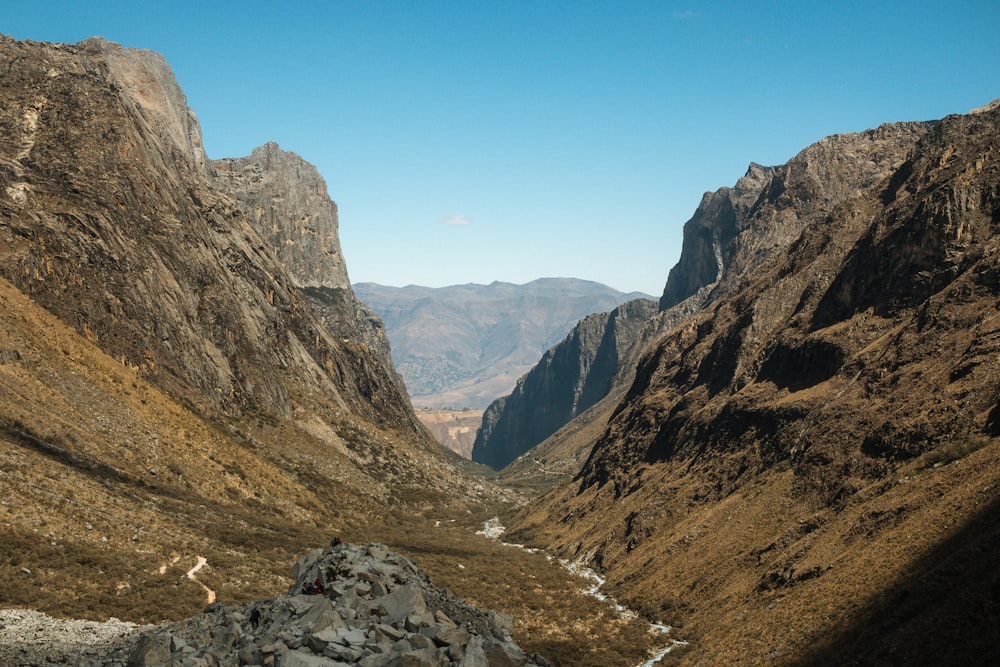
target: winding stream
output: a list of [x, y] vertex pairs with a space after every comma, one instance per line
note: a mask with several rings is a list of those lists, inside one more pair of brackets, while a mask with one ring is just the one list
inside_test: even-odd
[[[580, 561], [571, 561], [564, 559], [558, 559], [540, 549], [532, 548], [519, 544], [504, 542], [501, 538], [506, 529], [496, 516], [484, 523], [483, 530], [477, 531], [476, 535], [482, 535], [487, 538], [499, 541], [502, 545], [521, 549], [529, 553], [543, 553], [547, 559], [556, 561], [574, 575], [582, 578], [589, 583], [588, 587], [581, 589], [582, 593], [602, 601], [610, 601], [613, 605], [616, 613], [620, 618], [639, 619], [638, 613], [623, 606], [612, 597], [600, 592], [601, 587], [606, 583], [606, 579]], [[685, 646], [688, 642], [670, 638], [664, 646], [654, 652], [650, 658], [636, 667], [652, 667], [678, 646]], [[671, 626], [653, 623], [649, 623], [649, 633], [661, 636], [669, 635], [672, 631]]]

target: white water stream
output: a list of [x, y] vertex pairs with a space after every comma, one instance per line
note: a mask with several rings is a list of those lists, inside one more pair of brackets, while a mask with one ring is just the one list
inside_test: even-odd
[[[555, 560], [571, 573], [584, 579], [589, 583], [588, 587], [581, 589], [582, 593], [602, 601], [612, 602], [617, 615], [621, 618], [638, 619], [639, 614], [625, 607], [609, 596], [600, 592], [600, 588], [606, 583], [606, 579], [580, 561], [570, 561], [563, 559], [557, 559], [539, 549], [531, 548], [521, 544], [510, 543], [500, 540], [506, 528], [500, 523], [499, 518], [495, 517], [485, 522], [483, 529], [475, 534], [499, 541], [502, 545], [521, 549], [530, 553], [543, 553], [550, 561]], [[687, 642], [675, 639], [669, 639], [667, 644], [654, 652], [652, 656], [636, 667], [652, 667], [678, 646], [686, 646]], [[672, 626], [650, 623], [649, 633], [664, 637], [672, 632]]]

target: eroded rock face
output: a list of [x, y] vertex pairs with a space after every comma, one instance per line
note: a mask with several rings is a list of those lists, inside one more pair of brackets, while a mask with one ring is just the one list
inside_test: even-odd
[[[213, 173], [212, 166], [204, 151], [200, 126], [194, 113], [187, 105], [186, 97], [177, 82], [171, 69], [161, 54], [145, 49], [127, 49], [98, 37], [81, 41], [78, 45], [96, 63], [103, 63], [107, 68], [110, 77], [125, 94], [138, 105], [144, 118], [154, 132], [166, 140], [165, 147], [171, 150], [176, 147], [180, 151], [178, 157], [190, 160], [196, 171], [207, 177]], [[54, 69], [48, 72], [54, 76], [59, 71]]]
[[[388, 348], [378, 348], [380, 333], [366, 313], [361, 326], [336, 239], [336, 213], [314, 168], [274, 147], [265, 147], [247, 169], [267, 186], [254, 193], [234, 186], [248, 201], [238, 200], [222, 187], [212, 164], [205, 159], [197, 123], [168, 67], [158, 55], [95, 40], [68, 46], [1, 39], [0, 62], [4, 68], [0, 146], [0, 273], [34, 300], [98, 344], [108, 354], [133, 367], [173, 395], [212, 413], [239, 414], [248, 410], [291, 416], [290, 385], [371, 419], [414, 430], [419, 428], [393, 372], [387, 368]], [[321, 320], [311, 308], [300, 284], [337, 292], [329, 316]], [[298, 235], [301, 252], [274, 254], [275, 244], [284, 249]], [[269, 224], [280, 231], [264, 237], [257, 227]], [[297, 171], [299, 180], [280, 177], [286, 171]]]
[[751, 209], [760, 196], [762, 187], [775, 170], [752, 163], [744, 177], [732, 188], [722, 188], [712, 193], [706, 193], [692, 218], [684, 225], [681, 257], [676, 265], [670, 270], [665, 288], [660, 300], [660, 310], [667, 310], [693, 295], [705, 286], [713, 284], [717, 281], [731, 258], [733, 241], [743, 226]]
[[358, 545], [338, 543], [325, 550], [315, 549], [297, 562], [293, 571], [295, 581], [288, 594], [238, 607], [210, 606], [203, 614], [179, 623], [145, 632], [131, 653], [129, 665], [150, 667], [163, 664], [266, 665], [331, 667], [335, 665], [408, 665], [486, 667], [544, 666], [549, 664], [543, 657], [526, 655], [510, 637], [514, 620], [507, 615], [479, 609], [436, 586], [409, 560], [380, 544]]
[[483, 423], [476, 435], [472, 456], [473, 460], [500, 469], [542, 441], [572, 419], [592, 406], [608, 394], [623, 357], [636, 342], [647, 321], [656, 313], [656, 304], [651, 300], [637, 299], [626, 303], [610, 312], [591, 315], [582, 319], [562, 342], [549, 349], [535, 367], [520, 379], [512, 393], [492, 403], [484, 414]]
[[914, 145], [928, 128], [925, 123], [893, 123], [859, 133], [832, 135], [806, 148], [784, 165], [769, 168], [751, 163], [746, 174], [733, 187], [706, 194], [693, 217], [685, 224], [681, 258], [671, 270], [660, 303], [660, 310], [671, 308], [706, 287], [721, 283], [712, 298], [718, 298], [727, 292], [727, 286], [787, 249], [810, 224], [818, 224], [839, 205], [875, 187], [887, 178], [907, 160]]
[[339, 243], [337, 207], [328, 195], [326, 184], [316, 168], [294, 153], [284, 151], [273, 141], [253, 150], [249, 157], [217, 160], [213, 162], [216, 174], [215, 182], [245, 205], [249, 219], [299, 287], [349, 288], [350, 283]]
[[400, 376], [394, 370], [389, 342], [381, 318], [357, 299], [352, 289], [339, 241], [339, 223], [336, 203], [330, 199], [325, 181], [315, 167], [294, 153], [282, 150], [276, 143], [270, 142], [253, 150], [249, 157], [215, 160], [213, 164], [214, 183], [241, 203], [248, 219], [299, 289], [299, 294], [322, 323], [336, 338], [361, 341], [390, 373], [398, 393], [405, 395], [406, 389]]
[[[998, 141], [998, 112], [994, 110], [930, 123], [887, 125], [863, 134], [825, 138], [773, 174], [734, 244], [733, 260], [707, 300], [711, 307], [695, 315], [687, 327], [667, 337], [641, 365], [630, 397], [584, 471], [586, 485], [620, 476], [623, 460], [657, 461], [719, 448], [735, 455], [724, 472], [717, 459], [702, 464], [715, 467], [721, 494], [729, 493], [741, 479], [789, 457], [832, 501], [884, 473], [886, 460], [914, 457], [944, 439], [982, 434], [997, 385], [984, 373], [956, 395], [955, 382], [967, 383], [992, 348], [992, 320], [981, 316], [996, 307], [996, 250], [998, 179], [991, 156]], [[737, 453], [753, 443], [767, 443], [752, 457]], [[804, 438], [801, 423], [808, 416], [810, 437]], [[768, 253], [756, 266], [748, 258]], [[864, 442], [858, 458], [848, 454]], [[934, 353], [943, 344], [952, 354]], [[804, 391], [801, 401], [786, 397]], [[948, 322], [962, 322], [960, 333]], [[784, 256], [769, 248], [784, 247]]]

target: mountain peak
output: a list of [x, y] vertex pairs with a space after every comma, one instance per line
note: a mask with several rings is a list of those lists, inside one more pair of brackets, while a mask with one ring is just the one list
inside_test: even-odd
[[249, 157], [220, 159], [213, 162], [216, 183], [245, 204], [247, 213], [256, 228], [266, 241], [270, 250], [280, 261], [300, 287], [322, 287], [336, 289], [349, 289], [350, 284], [338, 234], [339, 221], [336, 204], [329, 197], [325, 181], [314, 166], [295, 153], [283, 150], [273, 141], [253, 149]]

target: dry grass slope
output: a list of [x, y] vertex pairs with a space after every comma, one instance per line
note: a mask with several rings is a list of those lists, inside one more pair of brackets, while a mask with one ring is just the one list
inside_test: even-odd
[[641, 660], [650, 642], [642, 623], [612, 620], [609, 606], [578, 594], [579, 581], [543, 557], [504, 547], [474, 534], [488, 516], [513, 509], [484, 479], [448, 477], [449, 486], [437, 491], [426, 481], [430, 471], [413, 470], [394, 448], [421, 449], [396, 435], [354, 422], [333, 423], [323, 429], [311, 420], [308, 430], [261, 413], [236, 421], [208, 423], [154, 388], [131, 369], [110, 358], [4, 281], [0, 281], [0, 518], [4, 540], [0, 553], [0, 605], [38, 609], [57, 616], [102, 619], [112, 616], [138, 622], [180, 619], [198, 612], [207, 603], [204, 588], [184, 576], [200, 555], [209, 561], [196, 579], [216, 592], [220, 603], [244, 602], [285, 590], [293, 561], [305, 551], [326, 544], [334, 533], [354, 542], [382, 541], [410, 556], [438, 582], [479, 605], [512, 613], [517, 620], [515, 639], [528, 650], [542, 652], [559, 665], [625, 665]]

